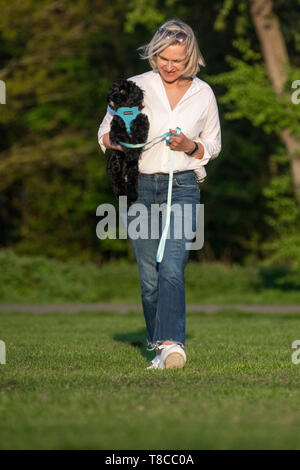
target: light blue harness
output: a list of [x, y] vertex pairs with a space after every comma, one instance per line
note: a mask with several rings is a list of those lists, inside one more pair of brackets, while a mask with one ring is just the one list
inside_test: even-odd
[[131, 123], [141, 112], [138, 107], [120, 107], [115, 113], [115, 115], [117, 115], [122, 118], [125, 124], [126, 128], [128, 134], [130, 134]]
[[[157, 252], [156, 259], [158, 263], [162, 261], [164, 252], [165, 244], [169, 228], [170, 222], [171, 203], [172, 193], [173, 168], [174, 151], [170, 148], [169, 157], [169, 164], [170, 162], [169, 171], [168, 198], [167, 201], [167, 211], [166, 222], [161, 238]], [[120, 144], [128, 148], [139, 148], [144, 147], [149, 144], [158, 139], [166, 138], [166, 142], [170, 143], [170, 136], [174, 136], [174, 134], [170, 132], [167, 132], [145, 143], [139, 144], [131, 144], [123, 142], [120, 142]], [[176, 127], [176, 136], [179, 136], [181, 131], [180, 127]], [[126, 109], [132, 109], [131, 107]]]

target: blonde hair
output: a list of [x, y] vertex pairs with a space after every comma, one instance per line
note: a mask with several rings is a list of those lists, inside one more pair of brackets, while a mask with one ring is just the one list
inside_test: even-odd
[[[191, 27], [179, 19], [176, 18], [166, 21], [156, 32], [150, 42], [146, 45], [139, 47], [138, 50], [141, 50], [140, 58], [149, 60], [150, 65], [154, 71], [158, 71], [157, 62], [157, 55], [170, 45], [177, 44], [181, 44], [185, 45], [187, 62], [181, 76], [184, 78], [190, 78], [196, 75], [199, 71], [201, 66], [205, 66], [206, 65], [203, 57], [200, 51], [195, 35]], [[186, 39], [182, 41], [175, 38], [178, 33], [183, 33], [186, 35]]]

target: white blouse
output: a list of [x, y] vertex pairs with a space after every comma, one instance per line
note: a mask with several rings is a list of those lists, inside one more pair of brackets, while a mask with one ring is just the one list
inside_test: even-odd
[[[207, 83], [195, 76], [190, 87], [173, 110], [171, 110], [168, 98], [159, 72], [151, 71], [129, 78], [144, 90], [144, 107], [141, 111], [148, 116], [150, 127], [148, 137], [148, 141], [173, 129], [180, 127], [182, 132], [189, 138], [203, 144], [205, 152], [202, 159], [197, 159], [180, 151], [174, 151], [173, 172], [188, 170], [195, 170], [198, 182], [204, 181], [206, 174], [204, 167], [210, 159], [217, 157], [221, 150], [221, 133], [217, 103], [213, 91]], [[165, 140], [159, 140], [143, 149], [139, 162], [139, 172], [149, 174], [158, 172], [169, 173], [169, 148]], [[104, 154], [106, 149], [103, 143], [103, 135], [110, 131], [110, 124], [114, 114], [113, 110], [108, 106], [106, 114], [98, 130], [98, 142]]]

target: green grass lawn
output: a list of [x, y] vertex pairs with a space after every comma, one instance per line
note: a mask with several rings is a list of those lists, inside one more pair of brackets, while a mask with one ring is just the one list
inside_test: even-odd
[[187, 315], [186, 367], [181, 370], [145, 370], [153, 355], [140, 345], [145, 339], [143, 314], [133, 313], [126, 314], [106, 313], [48, 314], [44, 315], [0, 313], [0, 339], [5, 340], [7, 351], [7, 365], [0, 365], [0, 449], [300, 449], [299, 429], [300, 425], [300, 366], [291, 362], [291, 343], [300, 337], [300, 316], [251, 314], [224, 311], [214, 315], [192, 314]]
[[[0, 304], [21, 303], [96, 302], [119, 302], [140, 303], [140, 283], [136, 261], [132, 264], [125, 262], [111, 262], [98, 266], [92, 263], [82, 262], [76, 259], [66, 262], [61, 262], [41, 256], [19, 256], [12, 251], [2, 249], [0, 253]], [[185, 272], [186, 288], [186, 299], [188, 303], [218, 304], [245, 303], [254, 304], [258, 303], [273, 304], [300, 304], [300, 272], [290, 272], [287, 268], [281, 267], [238, 266], [240, 265], [227, 266], [220, 263], [204, 263], [188, 261]]]

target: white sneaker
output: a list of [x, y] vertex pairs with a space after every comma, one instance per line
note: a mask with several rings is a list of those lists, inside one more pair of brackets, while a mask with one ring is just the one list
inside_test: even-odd
[[164, 368], [160, 366], [161, 360], [161, 355], [156, 355], [154, 359], [152, 359], [151, 363], [152, 364], [145, 369], [155, 369]]
[[159, 346], [159, 349], [162, 349], [160, 360], [160, 368], [170, 369], [175, 368], [183, 368], [186, 362], [186, 355], [183, 349], [180, 345], [176, 344], [164, 345], [163, 344]]

